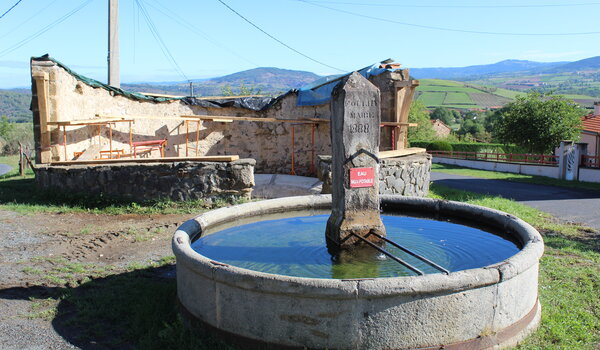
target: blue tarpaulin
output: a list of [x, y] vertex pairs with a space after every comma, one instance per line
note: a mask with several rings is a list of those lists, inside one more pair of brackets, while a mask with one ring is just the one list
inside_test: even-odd
[[[343, 78], [351, 74], [352, 72], [340, 75], [335, 75], [324, 77], [313, 82], [298, 89], [297, 106], [309, 106], [325, 104], [330, 100], [333, 89]], [[357, 71], [366, 78], [379, 75], [388, 69], [380, 68], [380, 63], [378, 63], [359, 70]]]

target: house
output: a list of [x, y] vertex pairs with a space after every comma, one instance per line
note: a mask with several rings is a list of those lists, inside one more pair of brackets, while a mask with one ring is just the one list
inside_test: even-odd
[[440, 120], [438, 119], [434, 119], [436, 120], [431, 120], [432, 126], [436, 133], [436, 136], [442, 138], [448, 136], [452, 130], [450, 127]]
[[599, 156], [600, 154], [600, 101], [594, 103], [594, 112], [587, 115], [582, 118], [582, 129], [580, 142], [588, 144], [588, 155]]

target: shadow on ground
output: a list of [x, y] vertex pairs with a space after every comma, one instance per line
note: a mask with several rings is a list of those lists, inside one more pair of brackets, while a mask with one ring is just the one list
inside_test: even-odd
[[52, 325], [58, 334], [70, 343], [82, 349], [94, 350], [99, 349], [233, 349], [231, 346], [200, 330], [191, 330], [185, 327], [176, 306], [176, 280], [168, 273], [174, 266], [167, 266], [159, 268], [149, 268], [86, 281], [75, 287], [48, 287], [38, 286], [9, 288], [0, 291], [0, 297], [7, 299], [19, 299], [28, 300], [49, 298], [57, 301], [55, 314], [51, 321]]

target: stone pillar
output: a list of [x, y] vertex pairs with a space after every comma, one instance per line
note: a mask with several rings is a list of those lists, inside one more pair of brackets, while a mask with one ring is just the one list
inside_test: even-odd
[[332, 213], [327, 223], [326, 236], [328, 249], [333, 253], [345, 248], [352, 247], [359, 239], [355, 235], [363, 237], [373, 242], [381, 241], [372, 232], [384, 236], [386, 232], [380, 217], [378, 180], [379, 176], [378, 152], [380, 136], [380, 91], [359, 73], [355, 72], [339, 83], [332, 93], [331, 112], [332, 170]]

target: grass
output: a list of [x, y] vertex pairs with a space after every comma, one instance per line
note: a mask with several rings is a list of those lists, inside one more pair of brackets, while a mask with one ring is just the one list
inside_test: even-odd
[[567, 225], [557, 222], [550, 215], [527, 206], [507, 199], [456, 190], [434, 184], [431, 188], [431, 197], [465, 202], [505, 211], [519, 217], [536, 227], [543, 234], [546, 249], [540, 265], [539, 296], [542, 307], [542, 322], [538, 330], [516, 349], [597, 349], [600, 344], [600, 300], [597, 295], [600, 288], [600, 236], [590, 236], [587, 228], [576, 225]]
[[156, 214], [185, 214], [198, 213], [204, 210], [242, 202], [243, 201], [228, 197], [218, 198], [214, 200], [198, 200], [181, 202], [166, 200], [160, 200], [140, 202], [100, 195], [93, 195], [81, 193], [68, 193], [57, 191], [37, 189], [33, 173], [29, 170], [25, 177], [18, 176], [18, 156], [0, 157], [0, 163], [8, 164], [14, 168], [7, 174], [0, 176], [0, 210], [8, 210], [26, 214], [31, 213], [49, 212], [56, 213], [86, 213], [115, 215], [124, 214], [137, 214], [141, 215]]
[[474, 169], [445, 164], [436, 163], [432, 165], [432, 170], [437, 172], [482, 178], [489, 179], [503, 180], [517, 182], [564, 187], [600, 191], [600, 183], [596, 183], [576, 181], [569, 181], [540, 176], [517, 174]]

